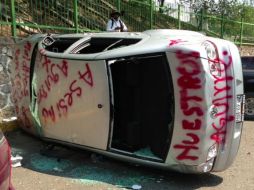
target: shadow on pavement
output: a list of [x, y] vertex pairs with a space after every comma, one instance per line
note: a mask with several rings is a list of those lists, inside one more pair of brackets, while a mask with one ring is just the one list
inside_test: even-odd
[[104, 183], [110, 184], [122, 188], [131, 189], [131, 186], [135, 184], [141, 185], [143, 189], [151, 190], [156, 189], [168, 189], [172, 190], [185, 189], [196, 189], [202, 187], [211, 187], [219, 185], [223, 180], [222, 178], [213, 174], [204, 174], [200, 175], [188, 174], [183, 174], [170, 171], [166, 171], [133, 165], [125, 162], [121, 162], [93, 154], [93, 153], [85, 151], [79, 149], [57, 146], [51, 151], [49, 146], [47, 150], [42, 151], [46, 143], [29, 135], [20, 130], [16, 130], [11, 132], [6, 135], [12, 148], [13, 155], [21, 155], [23, 158], [22, 163], [22, 167], [38, 172], [55, 176], [62, 176], [81, 184], [88, 185]]

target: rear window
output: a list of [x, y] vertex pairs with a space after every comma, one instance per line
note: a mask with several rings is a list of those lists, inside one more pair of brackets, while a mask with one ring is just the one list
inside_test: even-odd
[[254, 57], [241, 57], [242, 64], [242, 68], [245, 69], [249, 69], [254, 70]]

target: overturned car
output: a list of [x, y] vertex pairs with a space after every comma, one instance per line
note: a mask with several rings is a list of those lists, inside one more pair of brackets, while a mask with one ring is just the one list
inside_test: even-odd
[[34, 35], [16, 44], [12, 74], [12, 81], [13, 85], [12, 96], [18, 117], [22, 125], [23, 129], [48, 141], [57, 142], [82, 148], [123, 160], [190, 173], [195, 173], [215, 171], [222, 171], [231, 165], [238, 151], [243, 123], [244, 102], [241, 60], [236, 46], [225, 40], [211, 38], [195, 32], [176, 30], [150, 30], [142, 33], [101, 33]]

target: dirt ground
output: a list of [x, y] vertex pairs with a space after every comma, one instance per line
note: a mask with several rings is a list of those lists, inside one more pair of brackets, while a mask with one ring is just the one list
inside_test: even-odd
[[254, 56], [254, 46], [240, 46], [242, 47], [238, 47], [239, 51], [242, 57], [243, 56]]
[[252, 164], [254, 159], [254, 122], [249, 122], [244, 123], [241, 145], [236, 159], [234, 163], [230, 168], [223, 172], [200, 175], [190, 175], [177, 173], [169, 171], [163, 171], [134, 165], [95, 155], [85, 151], [63, 147], [55, 147], [54, 151], [46, 151], [41, 148], [46, 145], [41, 141], [34, 138], [19, 130], [8, 132], [7, 137], [11, 145], [13, 154], [23, 156], [22, 167], [13, 168], [12, 175], [12, 180], [14, 185], [17, 190], [83, 190], [107, 190], [130, 189], [134, 185], [140, 185], [143, 190], [187, 190], [198, 189], [207, 190], [211, 189], [222, 190], [230, 190], [234, 189], [249, 190], [254, 190], [254, 164]]

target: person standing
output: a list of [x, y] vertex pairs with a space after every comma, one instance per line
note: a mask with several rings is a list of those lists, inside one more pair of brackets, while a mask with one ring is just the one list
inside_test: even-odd
[[110, 15], [110, 19], [109, 19], [107, 24], [106, 31], [111, 32], [127, 32], [128, 29], [127, 28], [124, 22], [120, 19], [121, 13], [117, 11], [113, 11]]

